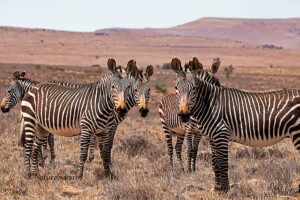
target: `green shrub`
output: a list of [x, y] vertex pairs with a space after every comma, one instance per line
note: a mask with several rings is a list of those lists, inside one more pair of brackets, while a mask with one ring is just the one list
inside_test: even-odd
[[60, 67], [57, 67], [47, 66], [47, 70], [48, 69], [52, 71], [64, 71], [64, 69]]
[[166, 95], [167, 94], [167, 90], [164, 84], [162, 84], [156, 83], [155, 85], [155, 89], [159, 92], [164, 94], [162, 95]]
[[39, 69], [37, 70], [41, 69], [41, 65], [35, 65], [35, 69]]
[[171, 64], [169, 63], [165, 63], [162, 65], [162, 69], [168, 70], [172, 69]]
[[233, 65], [229, 65], [227, 68], [226, 66], [224, 70], [226, 78], [228, 79], [231, 75], [232, 74], [233, 74], [234, 69]]

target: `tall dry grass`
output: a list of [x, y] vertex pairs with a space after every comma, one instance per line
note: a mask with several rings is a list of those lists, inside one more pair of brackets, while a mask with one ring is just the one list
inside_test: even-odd
[[[290, 141], [285, 141], [268, 149], [252, 148], [236, 144], [230, 144], [229, 174], [231, 185], [231, 190], [227, 195], [213, 192], [214, 180], [214, 174], [212, 170], [210, 149], [207, 141], [203, 140], [200, 145], [196, 173], [190, 174], [181, 172], [175, 158], [175, 171], [169, 171], [168, 158], [164, 136], [157, 134], [153, 134], [153, 130], [161, 131], [159, 120], [153, 117], [145, 119], [131, 115], [120, 125], [116, 135], [112, 155], [112, 170], [116, 178], [112, 180], [105, 178], [101, 159], [97, 149], [95, 160], [91, 163], [87, 163], [83, 180], [71, 180], [76, 175], [79, 164], [80, 137], [67, 138], [55, 136], [55, 149], [57, 157], [55, 163], [52, 167], [47, 159], [45, 168], [40, 168], [40, 176], [51, 180], [45, 180], [34, 178], [29, 180], [25, 178], [25, 174], [22, 153], [22, 148], [17, 146], [19, 126], [19, 111], [13, 111], [7, 114], [0, 114], [1, 119], [0, 126], [0, 161], [0, 193], [2, 197], [34, 199], [40, 198], [47, 199], [76, 198], [115, 199], [223, 199], [231, 198], [236, 199], [250, 198], [255, 199], [279, 199], [284, 198], [297, 199], [296, 189], [300, 181], [300, 162], [298, 153], [294, 149]], [[183, 157], [186, 162], [186, 145], [184, 145]]]

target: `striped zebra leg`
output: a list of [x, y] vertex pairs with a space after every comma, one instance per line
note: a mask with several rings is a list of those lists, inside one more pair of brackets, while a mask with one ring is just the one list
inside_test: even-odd
[[36, 130], [37, 130], [35, 135], [35, 139], [33, 144], [32, 153], [32, 173], [33, 175], [37, 175], [39, 170], [38, 169], [38, 163], [39, 159], [38, 158], [41, 153], [42, 155], [41, 149], [45, 142], [47, 145], [47, 139], [49, 132], [45, 131], [43, 128], [38, 125]]
[[56, 155], [55, 157], [54, 142], [54, 135], [51, 133], [50, 132], [48, 136], [47, 140], [48, 138], [48, 142], [50, 149], [50, 154], [51, 158], [50, 163], [53, 164], [54, 164], [54, 162]]
[[36, 129], [36, 123], [33, 121], [28, 119], [28, 121], [24, 121], [24, 132], [25, 130], [24, 138], [21, 138], [25, 140], [23, 142], [24, 148], [23, 154], [24, 158], [25, 171], [27, 178], [30, 178], [31, 176], [31, 157], [32, 149], [35, 137]]
[[196, 162], [197, 158], [198, 148], [200, 141], [202, 137], [202, 134], [201, 136], [198, 132], [197, 134], [194, 134], [193, 139], [193, 143], [192, 158], [192, 171], [195, 172], [196, 166]]
[[[291, 133], [291, 138], [294, 146], [300, 154], [300, 127], [299, 127], [300, 125], [298, 125], [298, 128], [294, 130], [297, 130]], [[300, 183], [298, 186], [298, 193], [300, 193]]]
[[93, 135], [90, 142], [89, 151], [89, 157], [88, 162], [91, 163], [94, 159], [94, 153], [95, 147], [96, 137], [97, 136]]
[[173, 149], [172, 138], [172, 134], [170, 130], [165, 128], [164, 129], [166, 142], [168, 151], [169, 159], [169, 165], [171, 170], [173, 170]]
[[114, 138], [117, 128], [117, 126], [113, 126], [112, 128], [111, 126], [108, 134], [108, 138], [106, 143], [105, 146], [107, 146], [108, 150], [107, 154], [108, 153], [107, 157], [108, 155], [108, 162], [111, 167], [112, 164], [111, 159], [111, 155], [113, 144]]
[[88, 152], [89, 146], [92, 136], [91, 130], [90, 129], [86, 127], [82, 127], [81, 134], [81, 147], [80, 158], [79, 175], [79, 179], [82, 179], [83, 176], [84, 166], [87, 159]]
[[187, 130], [186, 136], [188, 147], [187, 155], [188, 157], [188, 171], [190, 174], [192, 170], [191, 169], [191, 163], [193, 151], [193, 136], [191, 132], [189, 131], [191, 130]]
[[[211, 140], [210, 143], [211, 148], [212, 152], [212, 163], [213, 169], [215, 173], [215, 190], [225, 192], [229, 191], [229, 187], [228, 168], [228, 137], [226, 136], [222, 137], [223, 133], [219, 133], [221, 134], [215, 134], [217, 135], [216, 139]], [[223, 134], [226, 135], [230, 135], [228, 134]]]
[[182, 147], [184, 140], [184, 135], [180, 134], [177, 134], [177, 138], [175, 147], [177, 158], [179, 162], [181, 171], [185, 172], [184, 171], [184, 168], [182, 158]]
[[99, 141], [99, 145], [100, 153], [101, 156], [103, 161], [103, 165], [105, 173], [105, 176], [108, 177], [113, 178], [113, 174], [111, 173], [110, 164], [110, 160], [109, 156], [110, 152], [110, 148], [108, 144], [109, 136], [109, 134], [105, 134], [102, 136], [100, 138], [98, 133], [97, 135], [97, 141]]

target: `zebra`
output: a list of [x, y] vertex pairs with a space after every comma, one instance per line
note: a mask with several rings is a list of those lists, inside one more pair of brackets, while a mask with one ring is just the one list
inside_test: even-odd
[[[150, 98], [150, 89], [149, 80], [153, 73], [153, 66], [148, 64], [145, 74], [142, 73], [142, 70], [135, 70], [133, 86], [129, 93], [129, 101], [126, 105], [128, 110], [134, 106], [139, 106], [139, 111], [142, 117], [146, 117], [149, 111], [148, 107], [148, 103]], [[25, 71], [20, 74], [17, 70], [13, 75], [13, 81], [10, 83], [6, 97], [3, 100], [4, 104], [1, 108], [7, 112], [19, 101], [23, 98], [24, 94], [40, 82], [38, 82], [25, 78]], [[111, 116], [111, 120], [117, 119], [114, 124], [110, 124], [109, 146], [111, 150], [113, 144], [113, 140], [118, 124], [123, 121], [125, 117], [118, 119], [118, 115], [114, 112], [115, 114]], [[50, 147], [51, 157], [51, 163], [53, 163], [55, 158], [54, 147], [54, 143], [53, 134], [50, 133], [48, 137], [48, 143]], [[86, 85], [82, 83], [76, 83], [61, 81], [47, 81], [50, 82], [69, 87], [82, 87]], [[89, 163], [94, 159], [94, 155], [95, 141], [96, 137], [93, 137], [90, 142], [89, 155]], [[20, 143], [23, 145], [22, 143], [24, 139], [23, 125], [21, 125], [21, 135]], [[128, 62], [128, 66], [132, 62], [136, 67], [136, 61], [133, 59]], [[47, 142], [43, 146], [45, 150], [47, 147]]]
[[229, 192], [228, 165], [228, 140], [246, 145], [256, 147], [265, 147], [273, 145], [286, 138], [290, 138], [295, 148], [300, 151], [300, 91], [295, 89], [288, 89], [269, 92], [253, 93], [255, 92], [247, 92], [233, 88], [218, 86], [198, 78], [197, 73], [200, 69], [195, 65], [190, 65], [191, 76], [186, 76], [182, 69], [181, 64], [177, 62], [175, 57], [171, 67], [177, 75], [176, 81], [177, 99], [177, 104], [180, 110], [179, 114], [183, 121], [187, 121], [191, 115], [196, 121], [201, 134], [209, 139], [210, 144], [212, 151], [212, 164], [215, 175], [215, 191]]
[[[133, 69], [131, 74], [133, 78], [131, 81], [132, 86], [129, 90], [126, 103], [126, 110], [130, 110], [133, 106], [138, 106], [141, 117], [146, 117], [149, 111], [148, 106], [150, 98], [150, 86], [149, 82], [150, 78], [153, 74], [153, 67], [152, 65], [148, 65], [144, 74], [143, 75], [143, 70], [139, 70], [138, 71], [137, 66], [134, 71]], [[108, 126], [108, 133], [109, 131], [108, 137], [109, 137], [106, 144], [105, 144], [109, 150], [108, 154], [106, 154], [108, 157], [108, 161], [110, 165], [111, 163], [111, 152], [113, 144], [113, 141], [118, 125], [125, 119], [126, 115], [122, 116], [116, 115], [118, 114], [114, 112], [112, 117], [108, 120], [110, 122]], [[136, 66], [136, 63], [134, 59], [134, 65]], [[88, 158], [91, 160], [94, 158]], [[102, 151], [101, 149], [100, 147], [100, 151]]]
[[[1, 109], [3, 113], [9, 112], [18, 102], [22, 101], [23, 98], [26, 93], [35, 86], [41, 82], [30, 80], [32, 79], [25, 78], [26, 71], [21, 72], [17, 71], [16, 70], [13, 74], [12, 80], [9, 85], [5, 96], [2, 100], [1, 105]], [[48, 142], [50, 149], [51, 160], [49, 162], [53, 164], [55, 159], [54, 142], [54, 138], [52, 133], [49, 133], [49, 135], [47, 140], [48, 141], [44, 143], [43, 148], [43, 152], [46, 152], [47, 147], [47, 143]], [[78, 88], [82, 87], [87, 84], [75, 83], [62, 81], [58, 81], [52, 80], [54, 81], [47, 81], [49, 82], [58, 84], [64, 86]], [[24, 146], [24, 140], [25, 136], [24, 127], [24, 122], [22, 116], [21, 119], [20, 136], [19, 145]], [[39, 156], [43, 159], [40, 160], [40, 165], [44, 167], [44, 161], [46, 157], [47, 156]], [[91, 148], [90, 150], [90, 154], [93, 154], [93, 150]], [[90, 144], [91, 146], [95, 146], [94, 144]]]
[[[197, 155], [198, 147], [201, 137], [195, 121], [194, 122], [192, 117], [187, 123], [183, 123], [178, 116], [179, 110], [177, 105], [176, 94], [171, 93], [163, 97], [160, 103], [159, 110], [160, 119], [162, 124], [162, 127], [164, 131], [168, 149], [169, 159], [169, 164], [171, 169], [173, 169], [173, 154], [172, 135], [176, 135], [177, 138], [175, 147], [177, 158], [180, 164], [181, 170], [184, 171], [184, 169], [181, 155], [182, 149], [182, 145], [184, 140], [185, 134], [188, 142], [188, 172], [195, 171], [196, 165], [196, 159]], [[220, 82], [215, 83], [211, 80], [211, 76], [207, 76], [206, 73], [202, 73], [200, 77], [205, 80], [220, 85]], [[190, 64], [186, 62], [185, 67], [185, 73], [189, 73], [188, 69]], [[203, 71], [203, 65], [199, 62], [197, 58], [195, 58], [199, 66]], [[217, 71], [212, 72], [211, 68], [209, 74], [215, 74]], [[212, 66], [216, 65], [214, 62]]]
[[[108, 68], [113, 74], [107, 74], [94, 83], [88, 84], [80, 88], [73, 88], [62, 86], [52, 83], [41, 83], [32, 88], [24, 97], [21, 104], [22, 115], [24, 119], [25, 139], [25, 151], [24, 162], [27, 177], [31, 177], [31, 172], [30, 157], [32, 157], [32, 175], [38, 175], [37, 156], [39, 152], [39, 148], [44, 142], [49, 132], [57, 135], [66, 136], [73, 136], [81, 134], [81, 147], [79, 173], [79, 178], [82, 179], [83, 175], [85, 160], [86, 162], [89, 145], [92, 135], [95, 133], [100, 145], [107, 142], [107, 134], [96, 134], [100, 132], [106, 132], [106, 128], [108, 120], [115, 108], [120, 116], [127, 114], [126, 103], [127, 97], [130, 86], [131, 73], [135, 67], [132, 65], [128, 65], [125, 70], [126, 72], [126, 77], [122, 76], [121, 69], [117, 67], [114, 59], [110, 58], [107, 63]], [[105, 146], [102, 158], [106, 176], [112, 175], [110, 169], [107, 156], [109, 149]]]

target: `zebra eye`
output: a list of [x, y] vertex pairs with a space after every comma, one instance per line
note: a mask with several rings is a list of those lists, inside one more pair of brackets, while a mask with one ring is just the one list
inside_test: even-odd
[[115, 89], [115, 85], [112, 85], [112, 88]]

